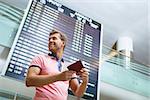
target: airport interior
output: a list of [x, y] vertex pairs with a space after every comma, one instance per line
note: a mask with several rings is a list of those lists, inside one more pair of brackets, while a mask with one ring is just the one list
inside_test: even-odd
[[[29, 67], [32, 60], [37, 54], [49, 54], [48, 45], [49, 33], [54, 29], [58, 30], [66, 34], [68, 40], [64, 50], [63, 58], [65, 62], [71, 63], [76, 61], [81, 60], [83, 66], [88, 70], [89, 76], [89, 80], [87, 84], [86, 89], [82, 97], [76, 97], [71, 90], [71, 88], [68, 88], [68, 95], [67, 100], [150, 100], [150, 29], [150, 0], [0, 0], [0, 100], [33, 100], [35, 93], [35, 87], [26, 87], [26, 79]], [[79, 83], [82, 83], [82, 79], [78, 78]], [[50, 100], [48, 99], [37, 99], [40, 100]]]

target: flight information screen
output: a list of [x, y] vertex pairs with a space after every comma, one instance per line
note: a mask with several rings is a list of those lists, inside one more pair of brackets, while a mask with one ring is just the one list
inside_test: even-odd
[[[9, 55], [9, 59], [5, 73], [5, 76], [13, 77], [13, 78], [24, 81], [25, 78], [27, 73], [27, 70], [29, 66], [32, 59], [35, 55], [43, 53], [48, 53], [48, 41], [49, 33], [54, 29], [60, 30], [66, 34], [68, 38], [68, 42], [63, 55], [65, 61], [67, 62], [71, 62], [76, 61], [80, 59], [83, 63], [85, 67], [89, 70], [89, 81], [86, 92], [85, 93], [83, 97], [84, 99], [93, 100], [97, 100], [97, 94], [98, 78], [99, 66], [100, 50], [101, 28], [101, 24], [85, 16], [62, 5], [57, 2], [51, 0], [43, 2], [45, 0], [42, 0], [42, 2], [38, 0], [31, 0], [33, 1], [29, 4], [29, 8], [25, 18], [22, 26], [20, 30], [17, 34]], [[72, 91], [68, 90], [70, 95], [72, 95]]]

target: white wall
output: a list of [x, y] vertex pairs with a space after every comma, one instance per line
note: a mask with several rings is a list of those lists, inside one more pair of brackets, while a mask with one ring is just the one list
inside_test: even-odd
[[119, 88], [103, 82], [101, 82], [101, 86], [100, 91], [101, 89], [100, 98], [102, 100], [150, 100], [150, 98], [137, 94], [123, 89]]
[[0, 46], [0, 74], [2, 71], [2, 69], [5, 64], [8, 54], [10, 49], [2, 46]]
[[23, 82], [16, 80], [6, 77], [0, 76], [0, 89], [2, 90], [6, 90], [7, 91], [16, 93], [24, 95], [24, 96], [33, 97], [35, 92], [34, 93], [34, 88], [30, 87], [32, 88], [27, 88], [24, 83], [25, 82]]

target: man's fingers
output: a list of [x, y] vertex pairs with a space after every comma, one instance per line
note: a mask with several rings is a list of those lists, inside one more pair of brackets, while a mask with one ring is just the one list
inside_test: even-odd
[[84, 68], [83, 68], [79, 71], [82, 72], [88, 72], [88, 69]]

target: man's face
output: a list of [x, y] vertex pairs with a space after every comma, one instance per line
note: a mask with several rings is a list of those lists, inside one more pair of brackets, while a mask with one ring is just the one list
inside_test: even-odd
[[60, 38], [60, 34], [57, 33], [52, 35], [49, 37], [49, 45], [48, 46], [50, 51], [54, 52], [55, 53], [60, 50], [62, 49], [62, 51], [65, 45], [64, 40], [63, 42]]

